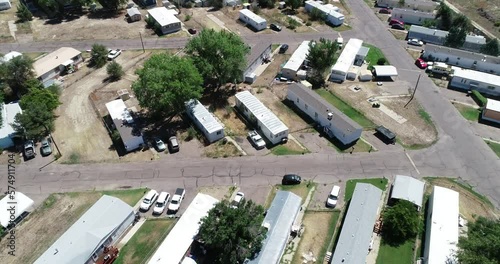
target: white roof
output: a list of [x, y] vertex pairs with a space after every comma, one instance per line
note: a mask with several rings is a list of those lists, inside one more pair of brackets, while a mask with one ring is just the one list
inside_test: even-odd
[[142, 133], [133, 126], [134, 120], [122, 99], [118, 99], [113, 101], [106, 103], [106, 107], [113, 122], [115, 126], [118, 131], [127, 151], [133, 150], [137, 148], [142, 144], [144, 144]]
[[191, 111], [192, 116], [198, 120], [200, 124], [204, 127], [209, 134], [212, 133], [219, 131], [223, 129], [223, 127], [213, 115], [208, 111], [206, 107], [201, 104], [198, 100], [192, 99], [186, 103], [187, 109], [187, 111]]
[[148, 10], [149, 15], [162, 27], [165, 26], [175, 23], [181, 23], [181, 21], [176, 17], [175, 16], [173, 12], [164, 7], [158, 7]]
[[376, 75], [380, 77], [393, 76], [397, 76], [398, 74], [396, 67], [389, 65], [376, 65], [378, 66], [373, 66]]
[[349, 69], [354, 62], [356, 56], [362, 46], [363, 42], [363, 41], [359, 39], [351, 38], [345, 46], [341, 54], [332, 68], [332, 72], [341, 72], [346, 73], [350, 70]]
[[394, 8], [392, 12], [392, 17], [394, 18], [400, 15], [413, 15], [417, 17], [424, 18], [434, 19], [435, 18], [435, 14], [432, 12], [428, 12], [416, 10], [408, 9]]
[[140, 10], [139, 12], [138, 8], [134, 7], [127, 9], [127, 14], [128, 16], [141, 15]]
[[104, 195], [88, 210], [53, 244], [35, 261], [35, 264], [50, 263], [50, 264], [57, 263], [63, 264], [68, 263], [86, 263], [92, 256], [109, 237], [129, 219], [133, 218], [134, 212], [133, 208], [121, 200], [115, 197]]
[[198, 193], [194, 199], [165, 239], [148, 262], [148, 264], [179, 264], [193, 242], [193, 238], [197, 235], [200, 224], [200, 219], [209, 214], [208, 211], [214, 207], [218, 200], [206, 194]]
[[18, 113], [22, 113], [22, 109], [20, 108], [19, 103], [10, 103], [8, 104], [3, 104], [2, 107], [2, 123], [0, 129], [0, 138], [4, 138], [9, 136], [15, 133], [15, 131], [10, 124], [14, 123], [15, 121], [15, 117]]
[[284, 131], [288, 130], [288, 127], [275, 115], [254, 96], [248, 91], [238, 92], [235, 96], [238, 100], [247, 107], [250, 112], [266, 127], [270, 130], [269, 131], [275, 135]]
[[447, 263], [448, 258], [456, 251], [458, 242], [459, 232], [458, 220], [459, 216], [459, 193], [449, 189], [437, 186], [434, 186], [433, 190], [431, 207], [433, 211], [428, 211], [431, 216], [430, 221], [427, 222], [427, 225], [430, 230], [430, 235], [426, 239], [425, 243], [429, 245], [427, 264], [440, 264]]
[[394, 182], [391, 194], [391, 198], [399, 199], [408, 201], [418, 206], [418, 207], [422, 207], [423, 196], [424, 194], [425, 183], [409, 176], [397, 175]]
[[497, 111], [495, 112], [500, 112], [500, 101], [495, 100], [491, 99], [488, 98], [487, 100], [486, 109], [488, 110]]
[[337, 13], [338, 13], [340, 9], [337, 7], [330, 4], [323, 5], [320, 1], [313, 1], [309, 0], [304, 3], [308, 4], [313, 7], [318, 9], [324, 13], [326, 14], [330, 14], [334, 12]]
[[453, 74], [454, 77], [459, 77], [465, 79], [482, 83], [490, 84], [494, 86], [498, 86], [500, 83], [500, 76], [482, 72], [472, 70], [464, 69], [455, 69], [454, 73]]
[[266, 20], [253, 12], [251, 10], [247, 9], [242, 9], [241, 11], [240, 9], [240, 14], [242, 14], [246, 16], [253, 21], [260, 24], [261, 23], [265, 23], [266, 21]]
[[[22, 193], [20, 192], [15, 192], [15, 194], [11, 197], [11, 195], [7, 195], [2, 199], [0, 201], [0, 224], [4, 227], [8, 227], [11, 214], [8, 210], [11, 206], [15, 206], [14, 214], [15, 218], [19, 217], [23, 212], [31, 210], [34, 203], [34, 201]], [[12, 200], [10, 198], [14, 198]]]
[[44, 56], [33, 63], [33, 67], [36, 73], [36, 77], [39, 77], [48, 72], [59, 66], [63, 63], [81, 54], [81, 52], [73, 48], [69, 47], [62, 47], [55, 51]]
[[2, 63], [7, 62], [16, 57], [21, 56], [22, 56], [22, 54], [18, 52], [14, 51], [12, 51], [6, 54], [0, 59], [0, 63]]
[[298, 71], [306, 58], [309, 52], [309, 45], [310, 41], [303, 41], [295, 51], [290, 58], [286, 63], [283, 68], [284, 69], [289, 69], [294, 71]]

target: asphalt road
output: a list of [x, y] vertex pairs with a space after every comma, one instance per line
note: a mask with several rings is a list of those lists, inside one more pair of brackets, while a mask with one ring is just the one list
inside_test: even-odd
[[[152, 187], [164, 189], [174, 186], [183, 186], [190, 188], [206, 186], [238, 184], [242, 186], [266, 186], [278, 183], [282, 175], [287, 172], [300, 173], [305, 179], [313, 179], [320, 183], [332, 183], [351, 178], [380, 177], [392, 178], [396, 174], [412, 175], [416, 177], [433, 176], [458, 177], [476, 187], [476, 190], [488, 196], [496, 206], [500, 207], [500, 160], [479, 137], [473, 133], [469, 123], [465, 121], [447, 99], [440, 95], [440, 91], [426, 75], [422, 74], [417, 91], [416, 97], [435, 122], [439, 133], [439, 141], [428, 149], [412, 151], [399, 151], [356, 154], [313, 154], [301, 156], [277, 157], [271, 155], [260, 157], [244, 157], [228, 159], [174, 159], [140, 163], [112, 164], [68, 165], [52, 164], [41, 171], [35, 168], [21, 164], [16, 169], [17, 180], [16, 189], [35, 197], [43, 197], [50, 193], [57, 192], [128, 187]], [[387, 26], [380, 21], [369, 7], [361, 0], [351, 0], [347, 2], [352, 14], [352, 30], [340, 33], [346, 40], [352, 37], [357, 37], [380, 48], [392, 64], [398, 68], [400, 79], [408, 82], [414, 87], [420, 71], [414, 65], [412, 59], [398, 40], [387, 30]], [[242, 36], [246, 43], [253, 44], [261, 42], [276, 43], [298, 43], [304, 40], [318, 39], [322, 37], [333, 39], [339, 35], [334, 31], [303, 34], [285, 33]], [[96, 40], [67, 42], [37, 42], [25, 44], [0, 44], [0, 52], [4, 53], [13, 50], [21, 52], [51, 51], [62, 46], [70, 46], [80, 50], [88, 50]], [[144, 40], [145, 49], [182, 48], [188, 39], [178, 39], [160, 38]], [[116, 40], [96, 41], [110, 47], [119, 47], [123, 49], [142, 49], [141, 41], [137, 40]], [[6, 168], [0, 172], [1, 192], [6, 192], [7, 178]]]

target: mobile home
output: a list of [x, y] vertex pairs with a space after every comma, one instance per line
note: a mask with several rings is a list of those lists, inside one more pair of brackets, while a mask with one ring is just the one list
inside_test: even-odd
[[180, 20], [174, 15], [174, 12], [168, 10], [167, 8], [163, 7], [157, 7], [149, 10], [148, 11], [149, 16], [155, 21], [155, 25], [158, 26], [162, 34], [167, 34], [175, 32], [181, 30], [182, 24]]
[[353, 38], [349, 40], [341, 54], [332, 68], [330, 77], [330, 81], [345, 81], [347, 74], [349, 70], [353, 64], [362, 46], [363, 42], [362, 40]]
[[283, 67], [281, 71], [282, 75], [282, 77], [292, 80], [296, 80], [297, 78], [297, 73], [300, 69], [304, 63], [309, 53], [309, 47], [310, 41], [303, 41], [300, 45], [295, 51], [290, 58]]
[[206, 107], [201, 104], [198, 100], [193, 99], [186, 102], [186, 113], [193, 121], [198, 128], [204, 135], [208, 141], [208, 142], [212, 143], [224, 137], [224, 129], [220, 122], [210, 113]]
[[392, 19], [396, 19], [405, 23], [408, 24], [418, 25], [422, 25], [428, 20], [430, 21], [435, 20], [435, 14], [432, 12], [427, 12], [415, 10], [406, 9], [394, 8], [392, 11], [391, 17]]
[[239, 11], [239, 19], [243, 22], [250, 25], [251, 26], [256, 30], [258, 31], [263, 30], [267, 28], [267, 23], [265, 19], [252, 12], [252, 11], [247, 9], [243, 9]]

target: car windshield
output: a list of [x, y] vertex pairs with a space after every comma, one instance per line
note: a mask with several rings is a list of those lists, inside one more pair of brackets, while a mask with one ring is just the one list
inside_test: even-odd
[[330, 194], [329, 197], [329, 199], [336, 199], [338, 198], [334, 195]]
[[146, 204], [149, 204], [150, 202], [150, 200], [146, 198], [142, 201]]
[[172, 199], [171, 204], [178, 204], [178, 201], [177, 200], [173, 200]]
[[164, 203], [162, 202], [157, 202], [156, 205], [158, 207], [163, 207], [164, 205]]

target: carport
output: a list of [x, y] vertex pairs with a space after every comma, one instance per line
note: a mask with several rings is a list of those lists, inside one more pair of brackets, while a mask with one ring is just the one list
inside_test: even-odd
[[373, 75], [375, 76], [376, 80], [382, 80], [393, 81], [392, 77], [397, 77], [398, 75], [397, 68], [391, 65], [381, 65], [383, 66], [377, 65], [379, 66], [373, 66]]

